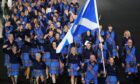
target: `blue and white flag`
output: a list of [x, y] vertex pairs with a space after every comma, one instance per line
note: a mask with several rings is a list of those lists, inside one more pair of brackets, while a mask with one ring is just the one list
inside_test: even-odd
[[99, 24], [97, 10], [96, 0], [87, 0], [85, 5], [80, 12], [77, 17], [73, 24], [70, 28], [66, 35], [65, 36], [62, 40], [60, 44], [58, 46], [56, 50], [57, 53], [60, 53], [65, 46], [69, 44], [73, 43], [73, 38], [78, 35], [83, 33], [89, 30], [93, 30], [99, 28]]

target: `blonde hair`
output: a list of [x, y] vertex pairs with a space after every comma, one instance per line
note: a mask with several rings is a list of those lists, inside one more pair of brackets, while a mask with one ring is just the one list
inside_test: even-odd
[[36, 58], [41, 58], [41, 54], [39, 53], [37, 53], [35, 54]]
[[125, 30], [124, 33], [124, 37], [130, 37], [131, 36], [131, 32], [129, 30]]
[[26, 26], [27, 29], [31, 29], [31, 24], [27, 23]]
[[54, 30], [55, 28], [54, 24], [52, 22], [50, 25], [50, 29]]

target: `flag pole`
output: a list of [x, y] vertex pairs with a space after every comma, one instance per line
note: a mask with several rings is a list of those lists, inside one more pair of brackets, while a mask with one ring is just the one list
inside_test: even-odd
[[[97, 5], [96, 0], [93, 1], [95, 1], [94, 6], [95, 4], [95, 9], [96, 13], [95, 11], [96, 14], [95, 14], [97, 18], [97, 22], [98, 28], [99, 28], [99, 19], [100, 19], [102, 18], [98, 18], [98, 16]], [[103, 64], [103, 72], [106, 73], [105, 65], [103, 53], [103, 49], [101, 49], [102, 60]], [[100, 43], [103, 45], [101, 41], [100, 41], [101, 33], [100, 35], [101, 30], [99, 29], [99, 38], [98, 36]]]

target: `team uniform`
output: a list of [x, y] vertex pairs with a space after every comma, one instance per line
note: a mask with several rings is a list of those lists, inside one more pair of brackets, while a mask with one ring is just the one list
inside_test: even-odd
[[125, 46], [124, 51], [123, 50], [122, 57], [123, 55], [125, 59], [124, 60], [124, 61], [126, 65], [125, 73], [126, 72], [128, 72], [137, 73], [137, 69], [136, 65], [138, 60], [137, 61], [136, 52], [136, 48], [134, 46], [131, 48], [130, 48], [127, 46]]
[[[35, 54], [39, 52], [39, 44], [38, 40], [33, 38], [32, 40], [31, 38], [31, 54], [34, 56], [35, 56]], [[34, 58], [35, 58], [36, 57], [34, 57]]]
[[60, 72], [60, 65], [59, 61], [60, 63], [60, 58], [61, 54], [57, 54], [55, 49], [51, 48], [50, 51], [50, 55], [51, 61], [49, 73], [52, 74], [56, 74], [57, 76]]
[[118, 72], [118, 68], [117, 65], [113, 64], [114, 65], [107, 64], [106, 66], [106, 70], [107, 74], [105, 75], [107, 75], [106, 80], [106, 84], [117, 84], [118, 80], [118, 74], [117, 76]]
[[119, 55], [118, 54], [116, 43], [116, 40], [114, 39], [116, 39], [114, 31], [111, 32], [107, 31], [106, 34], [106, 38], [105, 45], [107, 46], [109, 57], [112, 57], [113, 56], [114, 58]]
[[79, 36], [74, 37], [74, 41], [73, 46], [77, 47], [77, 52], [80, 54], [82, 54], [83, 46], [82, 47], [82, 42], [81, 35], [77, 35]]
[[[70, 71], [69, 72], [69, 76], [79, 76], [80, 74], [80, 58], [78, 54], [72, 55], [74, 54], [70, 54], [69, 56], [68, 54], [68, 68]], [[78, 68], [79, 68], [79, 69], [78, 70]]]
[[43, 54], [42, 61], [43, 59], [46, 65], [46, 67], [50, 67], [51, 60], [50, 57], [50, 52], [46, 52]]
[[131, 48], [126, 45], [124, 49], [123, 50], [122, 57], [123, 55], [123, 63], [124, 63], [126, 67], [125, 68], [126, 78], [131, 82], [133, 82], [129, 80], [131, 80], [135, 77], [137, 72], [138, 72], [137, 65], [137, 64], [139, 61], [137, 57], [136, 50], [135, 46], [132, 46]]
[[14, 29], [12, 25], [10, 26], [5, 26], [3, 30], [4, 42], [8, 39], [8, 35], [11, 33], [13, 33]]
[[94, 63], [93, 63], [89, 61], [90, 62], [88, 62], [84, 65], [83, 72], [85, 72], [85, 84], [90, 84], [91, 80], [92, 82], [93, 80], [94, 84], [98, 84], [98, 79], [97, 81], [98, 73], [98, 64]]
[[94, 34], [91, 35], [94, 35], [95, 40], [95, 44], [98, 45], [100, 42], [98, 37], [100, 32], [101, 37], [105, 40], [105, 31], [103, 30], [102, 29], [99, 33], [99, 29], [96, 29], [94, 33], [93, 31]]
[[11, 50], [4, 49], [4, 52], [8, 54], [10, 59], [9, 64], [10, 62], [8, 69], [8, 76], [12, 77], [11, 76], [17, 77], [19, 75], [19, 71], [21, 62], [20, 55], [21, 57], [21, 52], [13, 53], [14, 52], [10, 49]]
[[[10, 65], [9, 61], [10, 59], [8, 54], [6, 53], [4, 53], [5, 55], [4, 54], [5, 58], [4, 64], [8, 69], [9, 63]], [[14, 41], [11, 43], [9, 40], [7, 41], [3, 44], [7, 45], [8, 48], [11, 48], [13, 44], [14, 45], [18, 44]]]
[[36, 77], [38, 76], [41, 77], [42, 76], [46, 76], [44, 75], [45, 73], [45, 67], [46, 67], [44, 63], [45, 62], [34, 60], [33, 63], [33, 77], [37, 78]]
[[88, 41], [92, 43], [94, 43], [94, 39], [95, 40], [93, 35], [92, 35], [91, 31], [87, 31], [90, 33], [88, 36], [87, 32], [82, 35], [82, 41], [84, 45], [86, 41]]
[[32, 62], [30, 52], [30, 43], [29, 42], [25, 42], [25, 43], [22, 49], [21, 48], [22, 53], [21, 56], [23, 67], [31, 67], [32, 66]]
[[15, 41], [16, 41], [19, 48], [20, 49], [21, 49], [24, 43], [23, 38], [24, 40], [24, 35], [25, 33], [23, 29], [19, 30], [17, 30], [12, 33], [14, 33]]
[[84, 48], [82, 56], [82, 60], [84, 63], [89, 62], [90, 56], [90, 55], [93, 51], [93, 49], [91, 47], [90, 49]]
[[104, 68], [106, 64], [108, 59], [108, 55], [106, 45], [103, 45], [102, 49], [103, 48], [101, 51], [101, 47], [100, 49], [99, 44], [95, 54], [96, 56], [97, 62], [99, 67], [98, 71], [99, 77], [98, 76], [99, 82], [101, 84], [105, 84], [105, 77], [103, 71], [104, 73]]
[[103, 63], [102, 59], [102, 55], [106, 64], [107, 57], [108, 59], [107, 54], [107, 50], [104, 45], [103, 49], [104, 50], [102, 50], [98, 48], [96, 54], [97, 59], [97, 63], [101, 64], [102, 63]]

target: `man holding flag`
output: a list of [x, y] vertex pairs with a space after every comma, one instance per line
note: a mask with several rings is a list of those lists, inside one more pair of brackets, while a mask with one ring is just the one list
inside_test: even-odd
[[[96, 0], [87, 0], [85, 5], [79, 13], [79, 14], [73, 24], [70, 28], [69, 30], [61, 42], [58, 46], [56, 50], [57, 53], [63, 52], [62, 51], [65, 46], [70, 44], [74, 42], [73, 41], [74, 37], [75, 37], [89, 30], [94, 30], [98, 28], [99, 28], [99, 24], [97, 11]], [[105, 73], [105, 65], [103, 61], [104, 71]], [[104, 62], [103, 53], [102, 55], [102, 59]], [[99, 34], [100, 35], [100, 31]], [[102, 36], [98, 36], [100, 37]]]

